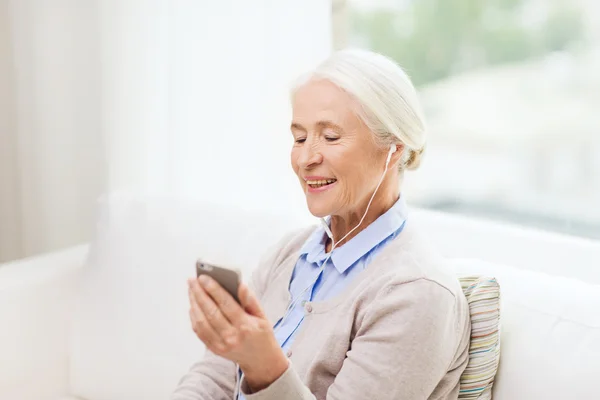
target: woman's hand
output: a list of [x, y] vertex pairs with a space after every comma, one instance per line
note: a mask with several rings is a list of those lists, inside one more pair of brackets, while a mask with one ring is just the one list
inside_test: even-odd
[[284, 373], [288, 367], [288, 361], [279, 346], [273, 332], [271, 324], [265, 315], [257, 299], [245, 284], [240, 285], [238, 296], [241, 302], [241, 306], [215, 281], [207, 276], [189, 279], [190, 317], [193, 329], [199, 339], [203, 341], [209, 350], [218, 355], [238, 364], [244, 373], [246, 381], [254, 393], [267, 387]]

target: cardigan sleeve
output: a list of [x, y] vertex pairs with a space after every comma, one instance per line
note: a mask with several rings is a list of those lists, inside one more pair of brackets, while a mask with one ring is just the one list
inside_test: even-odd
[[234, 363], [214, 354], [207, 349], [203, 359], [192, 366], [187, 374], [183, 376], [174, 392], [173, 392], [169, 400], [231, 400], [235, 389], [236, 377], [236, 368]]

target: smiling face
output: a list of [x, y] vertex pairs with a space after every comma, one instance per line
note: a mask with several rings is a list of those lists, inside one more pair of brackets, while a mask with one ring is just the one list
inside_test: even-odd
[[333, 84], [325, 80], [307, 82], [296, 91], [292, 101], [293, 115], [291, 128], [294, 139], [294, 144], [291, 154], [291, 163], [305, 194], [309, 210], [315, 217], [353, 215], [364, 210], [384, 170], [387, 150], [377, 145], [372, 134], [364, 123], [355, 113], [357, 105], [353, 98]]

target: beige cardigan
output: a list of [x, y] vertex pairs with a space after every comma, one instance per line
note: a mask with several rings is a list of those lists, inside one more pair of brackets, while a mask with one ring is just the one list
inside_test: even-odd
[[[278, 380], [262, 391], [251, 394], [244, 380], [240, 386], [247, 400], [299, 400], [320, 399], [335, 400], [394, 399], [398, 400], [457, 399], [460, 376], [467, 364], [470, 330], [468, 306], [457, 279], [443, 269], [443, 261], [427, 244], [408, 221], [402, 233], [386, 246], [340, 295], [326, 301], [306, 303], [305, 318], [290, 350], [290, 367]], [[253, 274], [252, 285], [268, 317], [273, 324], [283, 315], [290, 300], [289, 282], [302, 245], [315, 227], [285, 237], [268, 255]], [[236, 375], [234, 363], [207, 352], [206, 356], [184, 376], [170, 400], [232, 400], [235, 394]]]

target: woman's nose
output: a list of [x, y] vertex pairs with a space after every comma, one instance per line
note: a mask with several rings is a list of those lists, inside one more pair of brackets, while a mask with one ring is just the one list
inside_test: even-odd
[[299, 166], [304, 169], [309, 168], [312, 166], [317, 165], [321, 163], [323, 158], [321, 152], [320, 154], [318, 143], [306, 141], [302, 147], [300, 153], [298, 160]]

